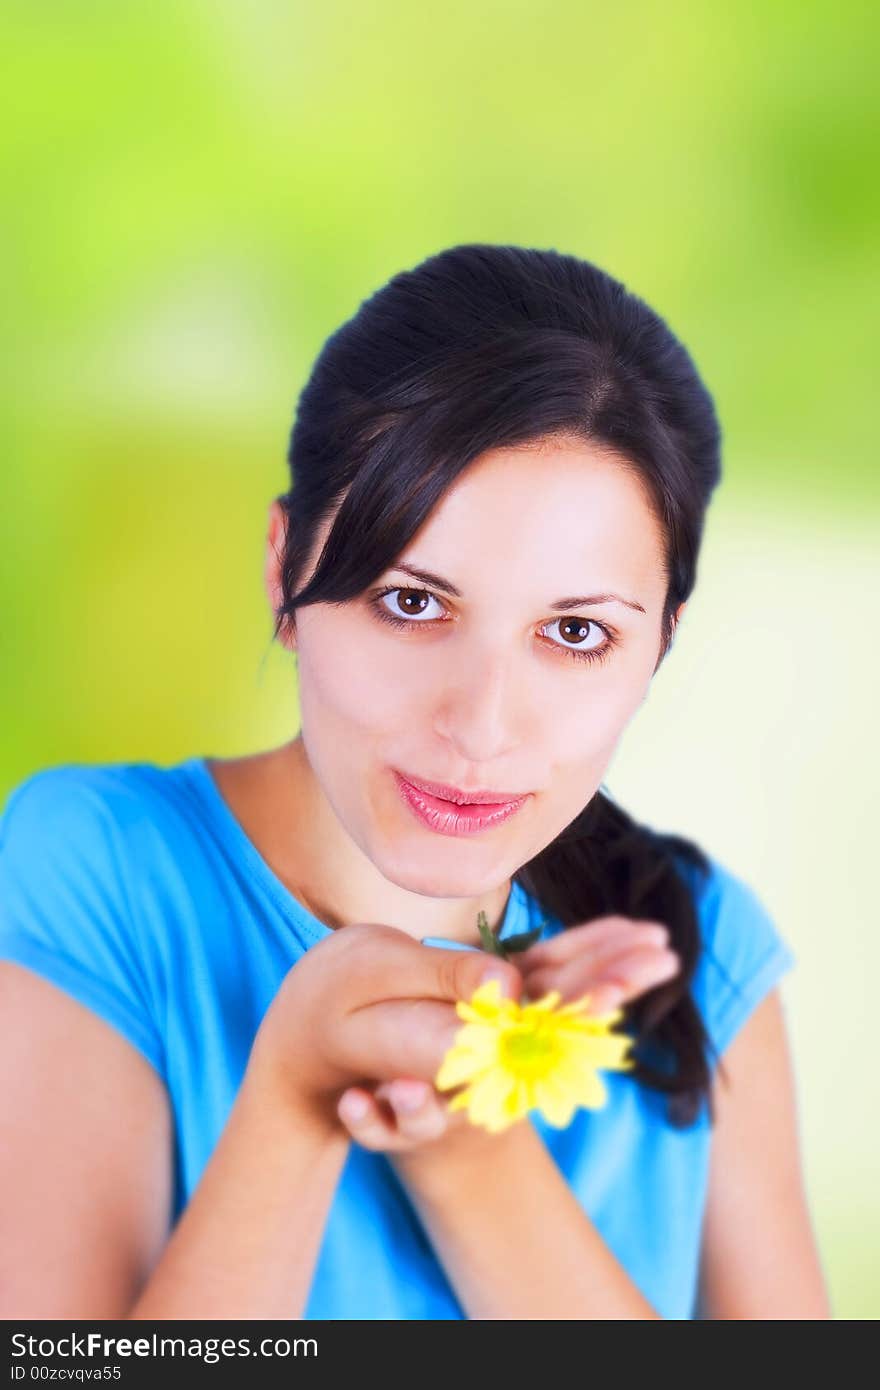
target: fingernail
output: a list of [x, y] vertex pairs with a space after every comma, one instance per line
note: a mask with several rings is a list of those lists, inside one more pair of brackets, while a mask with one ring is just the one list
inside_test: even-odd
[[501, 995], [508, 998], [510, 994], [510, 979], [508, 973], [497, 969], [490, 969], [485, 972], [481, 979], [481, 985], [485, 985], [491, 981], [496, 980], [499, 982]]
[[666, 946], [669, 939], [669, 933], [667, 928], [658, 925], [645, 929], [644, 935], [646, 939], [652, 943], [662, 947]]
[[355, 1122], [365, 1118], [369, 1108], [369, 1103], [363, 1096], [357, 1095], [343, 1097], [341, 1107], [344, 1118]]
[[425, 1087], [398, 1088], [395, 1092], [395, 1102], [400, 1109], [407, 1113], [413, 1113], [421, 1107], [426, 1098]]
[[604, 1007], [610, 1010], [615, 1009], [622, 1003], [625, 996], [625, 991], [620, 987], [616, 985], [602, 986], [602, 997], [604, 1000]]

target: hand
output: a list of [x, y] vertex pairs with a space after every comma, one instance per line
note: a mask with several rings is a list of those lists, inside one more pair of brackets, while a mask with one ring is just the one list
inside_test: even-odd
[[410, 1153], [428, 1144], [435, 1151], [442, 1140], [444, 1151], [452, 1141], [459, 1147], [464, 1136], [474, 1129], [464, 1109], [449, 1113], [450, 1094], [440, 1092], [429, 1082], [410, 1077], [398, 1077], [391, 1081], [381, 1083], [372, 1090], [362, 1087], [349, 1087], [343, 1093], [337, 1107], [338, 1118], [351, 1135], [361, 1146], [371, 1150], [399, 1154]]
[[[286, 1109], [294, 1122], [316, 1121], [324, 1128], [337, 1131], [342, 1119], [336, 1108], [346, 1087], [367, 1088], [399, 1078], [431, 1084], [461, 1025], [454, 1004], [469, 999], [485, 980], [496, 974], [502, 980], [502, 993], [519, 999], [523, 981], [515, 964], [481, 953], [427, 948], [399, 929], [380, 924], [358, 923], [341, 928], [308, 950], [287, 973], [261, 1024], [248, 1062], [248, 1073], [269, 1104]], [[424, 1115], [409, 1124], [426, 1124]]]
[[591, 997], [588, 1014], [601, 1014], [624, 1005], [677, 974], [680, 968], [680, 957], [668, 947], [669, 931], [662, 923], [616, 915], [610, 915], [567, 928], [545, 941], [537, 943], [517, 956], [517, 966], [523, 977], [523, 988], [529, 999], [536, 1000], [551, 990], [559, 990], [562, 1005], [589, 993]]
[[[625, 1004], [677, 974], [680, 967], [679, 956], [668, 947], [669, 931], [662, 923], [620, 916], [607, 916], [567, 929], [515, 956], [522, 979], [522, 995], [535, 1002], [551, 990], [559, 991], [561, 1005], [589, 993], [592, 997], [587, 1013], [602, 1014]], [[374, 1088], [350, 1087], [343, 1093], [336, 1113], [349, 1132], [364, 1147], [402, 1155], [429, 1144], [435, 1154], [440, 1139], [461, 1146], [461, 1131], [473, 1128], [464, 1110], [447, 1114], [448, 1099], [427, 1082], [401, 1077]], [[361, 1102], [364, 1112], [358, 1116], [347, 1108], [352, 1101]]]
[[[662, 923], [609, 915], [567, 929], [513, 956], [523, 980], [523, 995], [534, 1002], [552, 990], [559, 991], [561, 1005], [587, 994], [591, 995], [587, 1013], [608, 1013], [676, 975], [681, 961], [669, 947], [669, 931]], [[449, 1100], [424, 1081], [401, 1078], [380, 1085], [372, 1092], [365, 1087], [349, 1087], [339, 1101], [338, 1117], [361, 1146], [404, 1155], [424, 1145], [451, 1138], [460, 1148], [459, 1131], [474, 1128], [464, 1111], [445, 1113]], [[358, 1116], [348, 1110], [349, 1101], [360, 1101], [367, 1108]], [[406, 1108], [412, 1098], [413, 1108]]]

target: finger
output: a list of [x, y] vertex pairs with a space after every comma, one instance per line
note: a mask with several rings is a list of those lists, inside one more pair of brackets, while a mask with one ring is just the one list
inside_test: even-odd
[[[443, 1058], [464, 1022], [456, 1013], [456, 1005], [469, 1000], [487, 979], [498, 979], [501, 995], [520, 999], [523, 979], [515, 964], [481, 951], [453, 951], [437, 947], [427, 947], [395, 928], [372, 924], [354, 924], [343, 929], [342, 934], [353, 932], [349, 945], [344, 948], [343, 965], [349, 976], [354, 1001], [341, 1020], [346, 1054], [352, 1058], [370, 1055], [372, 1078], [382, 1082], [400, 1075], [402, 1066], [416, 1079], [433, 1082]], [[315, 948], [326, 946], [332, 937]]]
[[361, 1088], [349, 1088], [340, 1097], [337, 1107], [337, 1114], [343, 1126], [362, 1147], [378, 1151], [396, 1148], [397, 1141], [395, 1121], [369, 1092]]
[[348, 1127], [363, 1122], [372, 1115], [375, 1109], [374, 1097], [367, 1089], [359, 1087], [350, 1087], [344, 1090], [337, 1103], [337, 1115]]
[[630, 1001], [674, 976], [680, 970], [680, 960], [674, 953], [664, 948], [649, 947], [618, 953], [600, 962], [576, 960], [556, 969], [544, 968], [527, 977], [526, 988], [529, 998], [534, 998], [554, 988], [560, 992], [562, 1004], [587, 994], [591, 996], [590, 1012], [600, 1013]]
[[596, 1014], [605, 1012], [637, 997], [678, 974], [680, 961], [677, 955], [665, 948], [642, 947], [614, 955], [597, 966], [595, 962], [582, 959], [571, 961], [560, 967], [544, 967], [526, 975], [525, 988], [530, 999], [538, 999], [549, 990], [559, 990], [562, 1005], [587, 994], [592, 996], [588, 1012]]
[[[633, 952], [644, 953], [653, 959], [669, 948], [642, 941], [639, 945], [628, 932], [620, 936], [590, 950], [584, 949], [571, 958], [564, 958], [560, 963], [550, 962], [539, 965], [538, 970], [543, 978], [554, 979], [562, 978], [560, 972], [568, 972], [567, 978], [581, 978], [586, 982], [598, 982], [607, 974], [615, 974], [617, 963]], [[524, 971], [524, 989], [533, 998], [535, 986], [532, 977], [536, 972], [526, 964]]]
[[614, 915], [566, 928], [547, 940], [535, 944], [519, 956], [520, 967], [524, 973], [532, 968], [548, 965], [561, 965], [576, 958], [596, 958], [601, 954], [619, 948], [624, 944], [648, 944], [665, 945], [669, 938], [668, 929], [660, 923]]
[[[371, 1074], [380, 1084], [400, 1076], [405, 1068], [406, 1076], [432, 1084], [445, 1055], [466, 1023], [457, 1013], [455, 1003], [426, 999], [402, 1000], [386, 1000], [361, 1008], [343, 1020], [346, 1054], [353, 1058], [369, 1055], [371, 1062]], [[438, 953], [453, 954], [438, 948]]]
[[387, 1098], [394, 1113], [398, 1135], [413, 1145], [428, 1142], [441, 1136], [447, 1128], [446, 1108], [432, 1085], [410, 1078], [398, 1079], [380, 1085], [376, 1090], [377, 1097]]
[[380, 1000], [424, 998], [449, 1001], [468, 1000], [486, 979], [498, 978], [503, 997], [519, 998], [523, 979], [515, 964], [483, 951], [462, 951], [426, 946], [401, 930], [382, 924], [356, 923], [333, 935], [343, 938], [352, 980], [356, 981], [364, 1005], [355, 1004], [351, 1012]]

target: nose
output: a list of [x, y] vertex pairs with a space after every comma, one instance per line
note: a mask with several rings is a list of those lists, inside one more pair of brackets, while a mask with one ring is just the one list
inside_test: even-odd
[[480, 656], [461, 653], [458, 658], [459, 670], [452, 672], [441, 688], [434, 720], [434, 730], [454, 745], [462, 760], [476, 766], [491, 766], [493, 761], [523, 742], [526, 731], [521, 726], [522, 692], [518, 688], [518, 676], [514, 654], [509, 649]]

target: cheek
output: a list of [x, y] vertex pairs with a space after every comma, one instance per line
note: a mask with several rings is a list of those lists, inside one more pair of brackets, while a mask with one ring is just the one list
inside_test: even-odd
[[370, 731], [380, 728], [399, 729], [401, 717], [409, 714], [419, 698], [418, 666], [407, 653], [377, 653], [375, 645], [358, 625], [326, 617], [321, 622], [304, 625], [300, 636], [297, 665], [299, 698], [303, 724], [325, 725], [329, 722]]
[[[416, 716], [424, 726], [444, 707], [450, 687], [449, 657], [438, 651], [417, 651], [418, 636], [388, 643], [362, 620], [340, 613], [305, 610], [300, 620], [298, 663], [300, 706], [304, 726], [335, 724], [367, 733], [388, 732], [399, 734]], [[627, 723], [642, 703], [646, 687], [642, 663], [635, 651], [611, 657], [611, 666], [560, 671], [538, 667], [529, 675], [535, 684], [519, 692], [521, 702], [509, 711], [511, 726], [544, 744], [544, 759], [561, 768], [588, 769], [608, 759]]]
[[542, 727], [560, 765], [589, 760], [614, 747], [621, 733], [640, 705], [644, 696], [644, 685], [633, 677], [633, 673], [621, 668], [617, 670], [603, 670], [575, 673], [569, 681], [557, 681], [548, 691], [543, 707]]
[[633, 671], [589, 673], [580, 683], [576, 680], [566, 689], [557, 688], [546, 704], [541, 724], [541, 735], [552, 794], [545, 803], [549, 822], [558, 830], [579, 812], [600, 786], [626, 725], [641, 705], [645, 691]]

